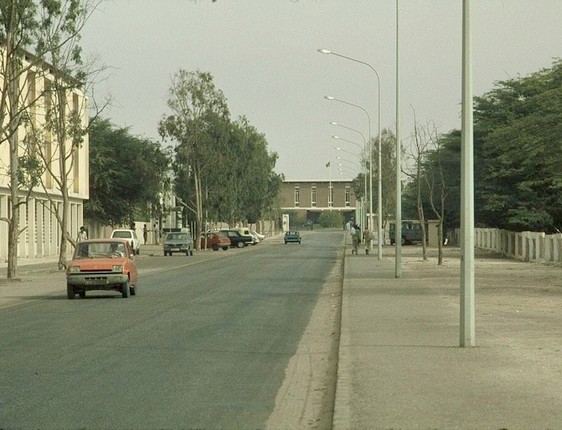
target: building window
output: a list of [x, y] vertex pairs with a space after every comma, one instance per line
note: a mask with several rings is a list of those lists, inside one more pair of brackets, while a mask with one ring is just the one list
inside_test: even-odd
[[351, 190], [349, 185], [346, 185], [345, 192], [345, 206], [348, 207], [350, 206], [351, 196]]
[[312, 207], [316, 207], [317, 205], [317, 191], [316, 186], [312, 186], [311, 191], [311, 205]]
[[299, 207], [300, 205], [300, 188], [299, 186], [295, 186], [294, 189], [294, 205], [295, 207]]

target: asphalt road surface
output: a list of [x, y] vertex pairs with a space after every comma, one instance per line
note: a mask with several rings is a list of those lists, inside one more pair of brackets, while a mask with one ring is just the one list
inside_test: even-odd
[[141, 272], [138, 295], [125, 299], [115, 292], [89, 292], [85, 299], [67, 300], [63, 283], [60, 293], [0, 310], [0, 428], [113, 428], [142, 429], [165, 428], [263, 428], [276, 406], [276, 397], [284, 382], [289, 361], [295, 355], [330, 273], [341, 258], [342, 233], [338, 232], [304, 232], [302, 244], [283, 244], [281, 240], [269, 239], [258, 245], [239, 250], [196, 252], [193, 257], [175, 255], [171, 257], [141, 255], [136, 258]]

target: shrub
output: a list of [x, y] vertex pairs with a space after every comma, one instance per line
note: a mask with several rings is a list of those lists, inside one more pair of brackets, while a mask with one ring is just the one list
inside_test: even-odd
[[341, 212], [333, 211], [325, 211], [320, 214], [318, 219], [318, 223], [323, 227], [328, 228], [334, 227], [338, 228], [342, 228], [344, 221], [343, 215]]

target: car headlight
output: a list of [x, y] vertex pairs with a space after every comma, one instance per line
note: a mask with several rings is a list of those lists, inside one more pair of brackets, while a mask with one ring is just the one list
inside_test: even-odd
[[69, 266], [67, 270], [68, 273], [76, 273], [80, 272], [80, 267], [78, 266]]
[[112, 267], [112, 271], [115, 272], [119, 273], [123, 273], [124, 270], [122, 265], [115, 265]]

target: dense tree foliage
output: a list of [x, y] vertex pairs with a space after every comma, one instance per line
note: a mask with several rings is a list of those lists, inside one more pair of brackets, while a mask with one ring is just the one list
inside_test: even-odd
[[[474, 158], [475, 220], [477, 225], [521, 231], [526, 230], [552, 232], [562, 230], [562, 64], [559, 59], [552, 67], [524, 77], [498, 82], [492, 90], [480, 97], [475, 97], [474, 112]], [[440, 160], [447, 192], [445, 223], [449, 228], [458, 226], [460, 218], [460, 130], [453, 130], [439, 138], [440, 153], [438, 158], [434, 148], [428, 151], [423, 159], [425, 174], [430, 177], [438, 171], [437, 159]], [[426, 195], [426, 209], [430, 207]]]
[[173, 191], [183, 204], [185, 218], [195, 222], [198, 238], [205, 221], [219, 221], [234, 224], [238, 222], [253, 223], [263, 218], [274, 205], [282, 178], [273, 172], [277, 158], [277, 154], [268, 152], [265, 136], [257, 131], [244, 117], [232, 122], [225, 97], [215, 86], [211, 74], [205, 72], [180, 70], [174, 78], [169, 93], [168, 106], [171, 112], [159, 122], [159, 131], [163, 138], [169, 139], [175, 144], [174, 177]]
[[328, 228], [341, 228], [344, 224], [344, 218], [342, 213], [338, 211], [323, 211], [320, 215], [318, 219], [318, 223], [323, 227]]
[[159, 143], [130, 135], [128, 129], [113, 127], [109, 120], [98, 118], [92, 122], [90, 133], [90, 199], [85, 205], [84, 211], [87, 218], [97, 221], [104, 225], [120, 225], [132, 223], [141, 211], [148, 211], [152, 208], [158, 207], [163, 185], [166, 181], [166, 177], [169, 167], [170, 157]]

